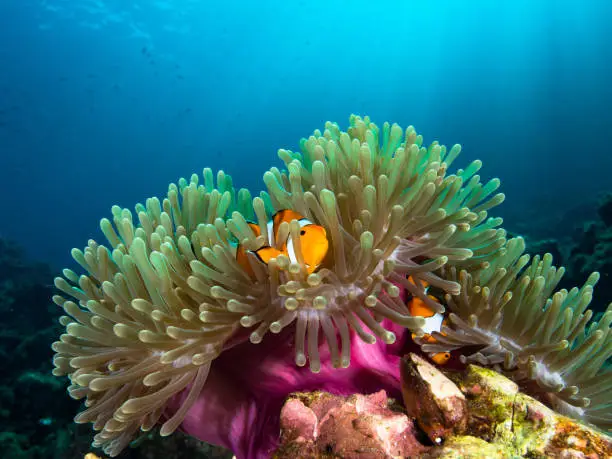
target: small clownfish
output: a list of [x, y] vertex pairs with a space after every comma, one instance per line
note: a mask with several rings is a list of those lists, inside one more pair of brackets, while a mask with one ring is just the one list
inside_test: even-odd
[[[294, 248], [291, 235], [280, 249], [275, 248], [274, 246], [280, 226], [283, 222], [289, 223], [296, 219], [301, 227], [300, 236], [301, 253], [307, 273], [311, 274], [317, 269], [327, 254], [329, 247], [329, 242], [325, 228], [312, 222], [293, 210], [281, 210], [274, 214], [271, 221], [267, 223], [268, 244], [263, 246], [259, 250], [252, 251], [262, 263], [268, 264], [270, 260], [282, 254], [286, 255], [292, 263], [299, 263]], [[236, 251], [236, 260], [252, 279], [255, 276], [248, 258], [247, 251], [240, 243]], [[261, 228], [257, 224], [249, 222], [249, 226], [256, 236], [261, 236]]]
[[[440, 332], [442, 326], [447, 324], [447, 321], [443, 314], [435, 312], [420, 298], [414, 296], [406, 303], [410, 314], [413, 316], [424, 317], [425, 323], [422, 329], [424, 334], [421, 340], [428, 343], [435, 343], [438, 341], [432, 335], [433, 331]], [[428, 355], [432, 361], [440, 365], [445, 365], [450, 359], [452, 355], [448, 352], [442, 352]], [[427, 294], [429, 286], [426, 282], [421, 280], [421, 285], [425, 288], [425, 292], [431, 300], [438, 301], [434, 296]], [[410, 275], [407, 280], [416, 286], [415, 280]], [[412, 333], [412, 338], [416, 339], [416, 334]]]

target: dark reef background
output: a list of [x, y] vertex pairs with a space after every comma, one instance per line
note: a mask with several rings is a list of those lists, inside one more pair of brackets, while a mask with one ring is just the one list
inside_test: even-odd
[[[66, 395], [66, 380], [51, 376], [51, 344], [61, 332], [58, 308], [51, 302], [53, 278], [64, 267], [75, 268], [69, 250], [86, 246], [88, 238], [103, 240], [98, 224], [114, 204], [129, 208], [151, 196], [164, 196], [168, 184], [208, 167], [231, 174], [237, 187], [260, 191], [263, 171], [278, 165], [277, 148], [297, 149], [299, 140], [331, 119], [345, 127], [351, 113], [370, 116], [379, 125], [386, 120], [416, 127], [427, 142], [462, 143], [464, 151], [452, 169], [483, 159], [482, 179], [499, 177], [508, 200], [491, 214], [504, 217], [507, 231], [525, 237], [530, 253], [553, 253], [556, 264], [568, 268], [560, 288], [580, 286], [592, 270], [602, 273], [591, 307], [600, 313], [612, 299], [612, 109], [612, 2], [608, 0], [364, 0], [228, 1], [189, 0], [0, 0], [0, 351], [0, 458], [78, 459], [90, 450], [91, 428], [71, 423], [80, 406]], [[228, 454], [179, 434], [164, 439], [147, 434], [121, 456], [126, 458], [223, 457]]]

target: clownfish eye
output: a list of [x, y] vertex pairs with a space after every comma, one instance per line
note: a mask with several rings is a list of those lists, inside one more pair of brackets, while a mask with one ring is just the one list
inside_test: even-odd
[[305, 235], [306, 233], [306, 231], [305, 230], [301, 230], [300, 233], [300, 235]]

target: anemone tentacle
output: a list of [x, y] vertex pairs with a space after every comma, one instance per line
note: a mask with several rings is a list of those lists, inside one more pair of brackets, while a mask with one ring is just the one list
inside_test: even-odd
[[[285, 162], [286, 171], [271, 168], [263, 177], [273, 209], [292, 209], [326, 229], [330, 239], [331, 250], [320, 269], [309, 276], [300, 265], [280, 256], [268, 265], [269, 273], [262, 279], [271, 285], [260, 310], [253, 314], [245, 315], [241, 323], [246, 326], [260, 325], [250, 338], [258, 343], [269, 330], [275, 333], [296, 322], [296, 363], [304, 366], [308, 360], [312, 372], [321, 369], [317, 343], [321, 332], [328, 345], [334, 366], [345, 367], [350, 364], [349, 344], [351, 329], [362, 340], [373, 343], [377, 338], [392, 344], [396, 336], [380, 325], [380, 319], [387, 318], [418, 333], [424, 322], [422, 318], [412, 317], [398, 298], [399, 290], [395, 284], [403, 285], [436, 311], [444, 311], [443, 306], [426, 295], [421, 285], [407, 282], [406, 275], [421, 279], [445, 291], [457, 293], [460, 284], [442, 278], [435, 273], [447, 263], [480, 265], [493, 257], [505, 242], [505, 231], [498, 229], [501, 219], [487, 219], [487, 210], [503, 201], [503, 194], [494, 194], [499, 185], [498, 178], [482, 185], [476, 173], [482, 164], [477, 160], [455, 175], [447, 175], [447, 171], [460, 152], [458, 144], [450, 149], [435, 143], [426, 148], [412, 126], [404, 131], [397, 125], [384, 124], [382, 131], [368, 119], [352, 115], [348, 132], [342, 132], [337, 124], [327, 122], [324, 133], [318, 131], [301, 142], [301, 154], [279, 149], [279, 157]], [[228, 225], [238, 239], [254, 249], [261, 245], [240, 215], [234, 215]], [[280, 229], [275, 245], [280, 248], [290, 236], [296, 253], [300, 252], [297, 221]], [[254, 203], [261, 225], [269, 216], [264, 214], [263, 204], [256, 199]]]
[[[181, 408], [161, 425], [163, 436], [176, 429], [205, 384], [215, 358], [235, 339], [249, 333], [252, 344], [291, 326], [295, 339], [295, 362], [317, 373], [322, 365], [318, 347], [326, 342], [333, 367], [347, 367], [350, 363], [350, 339], [392, 343], [397, 337], [381, 325], [385, 318], [416, 333], [418, 342], [424, 318], [411, 316], [400, 295], [400, 286], [438, 313], [450, 308], [449, 325], [435, 335], [437, 342], [420, 343], [426, 352], [442, 352], [477, 345], [480, 351], [464, 357], [464, 361], [491, 365], [521, 381], [535, 381], [558, 408], [607, 429], [612, 425], [612, 407], [606, 395], [612, 388], [610, 368], [612, 307], [596, 322], [590, 322], [592, 314], [587, 308], [598, 276], [592, 275], [581, 289], [554, 291], [564, 271], [554, 267], [550, 255], [530, 261], [521, 238], [507, 241], [501, 218], [490, 218], [488, 211], [504, 201], [497, 178], [480, 183], [480, 160], [449, 174], [462, 148], [456, 145], [449, 149], [435, 142], [427, 148], [412, 126], [404, 129], [387, 123], [380, 129], [366, 117], [352, 116], [346, 133], [334, 122], [300, 142], [300, 152], [278, 150], [285, 169], [272, 168], [263, 175], [267, 191], [254, 198], [247, 189], [236, 191], [229, 176], [220, 171], [215, 181], [211, 170], [205, 168], [203, 185], [196, 175], [170, 185], [166, 199], [152, 198], [136, 206], [136, 219], [130, 210], [112, 207], [113, 221], [102, 219], [101, 228], [110, 248], [91, 241], [83, 251], [73, 249], [72, 256], [86, 274], [66, 270], [54, 282], [60, 293], [53, 298], [67, 313], [60, 320], [67, 330], [54, 345], [55, 375], [69, 375], [71, 397], [85, 400], [86, 409], [76, 417], [76, 422], [91, 422], [98, 433], [93, 442], [112, 457], [120, 452], [138, 430], [149, 430], [160, 421], [169, 398], [182, 391], [188, 391]], [[276, 211], [292, 210], [325, 229], [331, 250], [313, 273], [305, 265], [298, 221], [282, 222], [271, 238], [266, 227]], [[293, 258], [281, 254], [264, 263], [252, 253], [271, 243], [277, 250], [289, 244]], [[425, 284], [444, 293], [442, 303], [426, 293]], [[238, 244], [245, 249], [250, 270], [237, 260]], [[259, 225], [261, 235], [253, 232], [251, 222]]]
[[[54, 374], [70, 376], [69, 394], [76, 399], [86, 398], [86, 409], [75, 417], [76, 422], [91, 422], [98, 432], [93, 443], [112, 456], [118, 454], [131, 440], [137, 430], [149, 430], [159, 422], [168, 399], [186, 388], [190, 393], [180, 410], [162, 424], [160, 433], [166, 436], [175, 430], [205, 383], [212, 362], [222, 351], [224, 343], [236, 330], [240, 316], [226, 311], [225, 304], [218, 301], [214, 289], [204, 289], [197, 279], [210, 257], [212, 233], [219, 239], [230, 237], [227, 232], [210, 230], [219, 227], [218, 220], [224, 220], [230, 212], [240, 209], [248, 215], [252, 197], [247, 190], [235, 192], [229, 176], [219, 172], [215, 189], [212, 171], [204, 169], [204, 185], [199, 185], [195, 174], [189, 182], [183, 179], [169, 187], [168, 197], [161, 202], [156, 198], [148, 199], [145, 205], [136, 205], [137, 224], [128, 209], [113, 207], [113, 222], [103, 218], [100, 225], [110, 249], [91, 240], [84, 251], [73, 249], [72, 256], [87, 274], [79, 275], [67, 268], [54, 284], [65, 295], [55, 295], [53, 299], [67, 313], [60, 320], [67, 330], [53, 346], [56, 353]], [[232, 286], [239, 286], [240, 279], [233, 279]], [[206, 315], [199, 312], [206, 305]]]
[[557, 411], [589, 422], [604, 430], [612, 430], [612, 405], [609, 394], [612, 389], [612, 369], [609, 364], [612, 353], [612, 303], [598, 321], [591, 321], [593, 314], [588, 308], [599, 273], [593, 273], [581, 288], [555, 290], [564, 273], [564, 269], [553, 266], [551, 254], [532, 257], [523, 253], [526, 247], [522, 238], [510, 239], [497, 258], [484, 267], [471, 272], [453, 266], [443, 268], [443, 276], [461, 284], [461, 294], [446, 294], [446, 302], [450, 311], [448, 327], [443, 327], [440, 333], [433, 333], [437, 343], [420, 343], [423, 350], [429, 353], [445, 352], [477, 346], [477, 350], [470, 354], [462, 354], [461, 359], [465, 362], [491, 366], [533, 390], [540, 391]]

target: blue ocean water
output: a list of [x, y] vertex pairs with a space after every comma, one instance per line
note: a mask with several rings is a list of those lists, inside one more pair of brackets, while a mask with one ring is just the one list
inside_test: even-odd
[[484, 160], [483, 178], [501, 177], [507, 200], [502, 209], [516, 219], [528, 212], [554, 212], [591, 199], [597, 193], [610, 189], [612, 130], [612, 62], [611, 3], [604, 0], [441, 1], [437, 0], [324, 1], [90, 0], [0, 0], [0, 235], [23, 243], [32, 256], [60, 267], [70, 262], [69, 249], [84, 246], [88, 238], [102, 239], [97, 224], [114, 203], [129, 208], [150, 196], [166, 194], [167, 184], [209, 166], [232, 174], [236, 185], [260, 190], [262, 173], [275, 164], [277, 148], [297, 148], [299, 139], [330, 120], [346, 125], [350, 113], [368, 114], [379, 124], [386, 120], [415, 126], [427, 141], [463, 144], [462, 166], [477, 158]]

